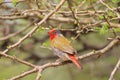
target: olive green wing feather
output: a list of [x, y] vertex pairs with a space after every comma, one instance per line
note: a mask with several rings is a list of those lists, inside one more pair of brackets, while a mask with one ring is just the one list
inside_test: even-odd
[[52, 41], [52, 45], [56, 48], [62, 51], [67, 53], [72, 54], [76, 53], [76, 52], [72, 46], [71, 47], [70, 41], [68, 41], [64, 36], [60, 36], [58, 37], [54, 40]]

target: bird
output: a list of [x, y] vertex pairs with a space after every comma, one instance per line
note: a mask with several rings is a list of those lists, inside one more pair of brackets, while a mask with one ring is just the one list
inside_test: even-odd
[[53, 51], [59, 58], [60, 56], [60, 59], [65, 60], [69, 60], [73, 62], [79, 69], [82, 69], [82, 67], [80, 63], [79, 62], [78, 58], [76, 54], [77, 53], [75, 49], [72, 47], [71, 43], [68, 39], [64, 37], [58, 29], [53, 29], [55, 28], [51, 29], [48, 33], [50, 37], [49, 36], [50, 40], [50, 44]]

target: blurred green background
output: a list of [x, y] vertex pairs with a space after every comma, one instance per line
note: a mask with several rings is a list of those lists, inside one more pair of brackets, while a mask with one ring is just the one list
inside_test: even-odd
[[[55, 28], [66, 29], [68, 30], [61, 30], [64, 36], [65, 36], [71, 41], [73, 46], [78, 52], [77, 56], [84, 54], [86, 54], [94, 50], [98, 50], [103, 48], [112, 40], [107, 40], [107, 38], [111, 38], [115, 36], [111, 29], [109, 29], [109, 25], [104, 24], [95, 26], [93, 26], [98, 28], [95, 32], [83, 31], [79, 37], [75, 40], [72, 38], [75, 38], [77, 34], [76, 31], [69, 31], [69, 29], [74, 29], [78, 27], [75, 22], [64, 22], [53, 20], [48, 20], [43, 24], [42, 24], [38, 30], [21, 44], [17, 47], [9, 51], [8, 54], [37, 65], [41, 65], [50, 62], [54, 62], [59, 58], [55, 55], [53, 53], [50, 49], [50, 44], [49, 39], [48, 30], [44, 30], [43, 27], [50, 27]], [[0, 7], [0, 39], [3, 37], [7, 36], [20, 30], [24, 28], [29, 24], [38, 19], [39, 21], [50, 11], [48, 10], [53, 10], [56, 5], [61, 1], [59, 0], [37, 0], [39, 4], [39, 8], [36, 4], [35, 0], [24, 0], [19, 2], [19, 0], [0, 0]], [[56, 67], [52, 67], [48, 68], [42, 73], [42, 77], [41, 80], [108, 80], [109, 76], [117, 62], [120, 57], [120, 47], [116, 46], [99, 58], [96, 56], [82, 60], [81, 63], [83, 66], [83, 70], [79, 70], [77, 67], [72, 64], [69, 64]], [[31, 68], [25, 65], [9, 59], [2, 56], [0, 59], [0, 80], [6, 80], [22, 73], [31, 69]], [[22, 37], [28, 33], [34, 26], [36, 22], [27, 28], [27, 29], [16, 36], [9, 38], [5, 40], [0, 40], [0, 50], [2, 51], [14, 43], [15, 43]], [[83, 7], [78, 9], [78, 11], [94, 11], [94, 9], [103, 11], [107, 8], [101, 4], [98, 0], [85, 0]], [[100, 21], [104, 21], [102, 14], [97, 14], [96, 12], [96, 15], [85, 15], [78, 16], [78, 19], [84, 22], [85, 23], [80, 23], [85, 26]], [[37, 11], [32, 17], [30, 13], [34, 13], [34, 10], [33, 12], [31, 11], [26, 14], [29, 16], [18, 19], [2, 19], [1, 17], [6, 17], [21, 16], [25, 15], [23, 11], [30, 10], [32, 9], [36, 9], [43, 10], [43, 12], [39, 12], [40, 16], [35, 16], [39, 13]], [[113, 8], [119, 7], [120, 0], [104, 0], [105, 2]], [[35, 80], [37, 73], [33, 73], [20, 79], [21, 80]], [[73, 9], [74, 9], [84, 0], [71, 0]], [[58, 18], [57, 17], [70, 18], [68, 17], [72, 18], [71, 15], [65, 14], [61, 15], [61, 13], [54, 13], [56, 14], [52, 17]], [[62, 8], [60, 10], [62, 13], [63, 10], [63, 13], [69, 11], [67, 3], [67, 1]], [[109, 20], [113, 18], [116, 18], [116, 14], [115, 16], [111, 11], [105, 16], [109, 17]], [[118, 70], [114, 77], [115, 79], [116, 80], [120, 80], [120, 70]], [[119, 20], [115, 20], [110, 22], [113, 22], [111, 23], [119, 24]], [[120, 31], [119, 27], [116, 32], [115, 31], [116, 35], [120, 35], [119, 31]], [[95, 29], [92, 27], [90, 26], [90, 29]], [[107, 26], [107, 29], [104, 29], [105, 26]], [[5, 2], [9, 2], [10, 3], [5, 3]], [[85, 19], [88, 18], [90, 19]]]

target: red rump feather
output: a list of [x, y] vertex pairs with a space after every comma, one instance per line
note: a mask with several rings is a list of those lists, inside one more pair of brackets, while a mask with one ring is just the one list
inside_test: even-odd
[[79, 62], [78, 59], [75, 54], [68, 54], [68, 55], [71, 60], [78, 68], [82, 69], [82, 67]]

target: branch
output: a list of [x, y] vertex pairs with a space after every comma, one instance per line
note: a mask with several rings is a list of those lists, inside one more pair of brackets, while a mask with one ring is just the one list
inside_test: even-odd
[[71, 10], [73, 18], [74, 18], [78, 25], [82, 30], [83, 26], [83, 24], [82, 26], [78, 19], [73, 9], [72, 10], [71, 0], [67, 0], [69, 9]]
[[26, 27], [14, 33], [8, 35], [4, 37], [2, 37], [1, 36], [0, 41], [6, 40], [19, 34], [25, 31], [26, 30], [36, 22], [36, 20], [34, 21], [26, 26]]
[[114, 76], [118, 69], [119, 69], [120, 65], [120, 57], [116, 65], [111, 73], [110, 78], [109, 76], [109, 80], [114, 80]]
[[[103, 25], [107, 23], [104, 21], [97, 21], [93, 23], [91, 22], [93, 21], [87, 18], [84, 18], [80, 20], [79, 18], [79, 23], [84, 24], [92, 23], [88, 25], [83, 26], [86, 27], [92, 27], [90, 26], [94, 27], [93, 26]], [[55, 18], [57, 17], [51, 17], [48, 19], [52, 20], [64, 23], [74, 23], [74, 19], [70, 18], [59, 17]], [[116, 28], [120, 28], [120, 24], [115, 23], [111, 22], [108, 22], [112, 25], [110, 27]], [[120, 18], [116, 17], [118, 18], [114, 18], [108, 21], [116, 20], [119, 20]]]
[[110, 10], [115, 13], [118, 17], [120, 17], [119, 13], [118, 13], [115, 11], [105, 3], [104, 4], [103, 0], [99, 0], [100, 2]]
[[[112, 49], [110, 48], [112, 48], [120, 42], [120, 36], [118, 36], [110, 42], [107, 46], [102, 49], [97, 51], [93, 51], [78, 57], [81, 61], [82, 60], [89, 57], [96, 55], [100, 55], [104, 54], [108, 51]], [[59, 66], [70, 63], [72, 63], [72, 62], [68, 60], [66, 61], [61, 61], [57, 62], [59, 61], [52, 63], [47, 63], [41, 66], [37, 66], [39, 67], [36, 66], [38, 72], [38, 74], [36, 80], [39, 80], [43, 71], [48, 68], [50, 67], [54, 67]], [[20, 76], [20, 79], [21, 78], [25, 76], [23, 76], [21, 77], [22, 74], [20, 75], [19, 74], [17, 78]], [[9, 79], [12, 80], [17, 80], [15, 79]], [[24, 73], [23, 72], [23, 74], [24, 74]]]
[[22, 16], [0, 16], [0, 19], [4, 20], [8, 20], [9, 18], [9, 20], [18, 19], [26, 18], [28, 17], [24, 15]]
[[[6, 3], [12, 3], [12, 0], [5, 0], [7, 1], [2, 1], [0, 4], [0, 5]], [[18, 0], [17, 3], [26, 1], [24, 0]]]
[[10, 59], [21, 63], [27, 65], [31, 67], [36, 67], [36, 66], [26, 61], [20, 59], [14, 56], [12, 56], [5, 54], [2, 52], [0, 52], [0, 55]]
[[25, 76], [33, 73], [37, 71], [37, 69], [35, 68], [33, 69], [28, 71], [21, 74], [10, 79], [7, 80], [16, 80], [21, 78]]
[[36, 80], [40, 80], [42, 73], [43, 69], [41, 68], [40, 67], [37, 75]]
[[23, 37], [17, 42], [14, 44], [10, 46], [9, 47], [9, 48], [4, 50], [2, 53], [3, 54], [7, 53], [7, 52], [13, 48], [14, 48], [20, 44], [26, 39], [32, 35], [40, 26], [42, 23], [43, 23], [50, 17], [57, 11], [58, 11], [61, 6], [62, 6], [65, 1], [66, 0], [61, 0], [60, 4], [57, 6], [56, 7], [54, 10], [49, 13], [48, 12], [48, 16], [47, 14], [39, 23], [37, 23], [35, 27]]
[[[44, 23], [46, 24], [42, 26], [48, 26], [52, 24], [53, 25], [58, 25], [57, 23], [59, 22], [64, 22], [66, 25], [66, 21], [67, 22], [71, 24], [78, 24], [77, 26], [84, 26], [86, 33], [88, 29], [92, 31], [94, 27], [99, 26], [106, 24], [106, 22], [101, 18], [100, 20], [99, 18], [104, 15], [107, 15], [108, 17], [107, 23], [110, 24], [110, 29], [111, 27], [116, 28], [120, 28], [120, 25], [117, 20], [119, 20], [120, 18], [119, 14], [118, 14], [120, 10], [119, 9], [120, 7], [111, 8], [111, 7], [102, 0], [96, 1], [93, 3], [92, 3], [93, 5], [87, 5], [85, 4], [84, 7], [83, 6], [83, 4], [86, 3], [86, 0], [83, 0], [79, 5], [77, 4], [74, 6], [71, 5], [72, 1], [70, 0], [60, 0], [60, 3], [56, 5], [56, 3], [53, 7], [49, 6], [50, 5], [48, 4], [53, 5], [49, 3], [42, 6], [42, 2], [40, 2], [40, 6], [39, 7], [38, 0], [35, 0], [35, 3], [31, 1], [29, 1], [25, 2], [27, 0], [18, 0], [17, 3], [22, 1], [29, 4], [28, 9], [26, 6], [26, 9], [22, 10], [15, 8], [9, 7], [11, 6], [2, 5], [3, 9], [1, 8], [3, 11], [0, 16], [1, 21], [2, 19], [1, 26], [7, 25], [5, 24], [7, 23], [8, 25], [6, 26], [10, 26], [9, 25], [6, 21], [3, 20], [7, 20], [25, 19], [29, 18], [28, 19], [32, 20], [35, 18], [36, 18], [42, 21], [40, 21], [35, 24], [34, 27], [32, 27], [30, 31], [22, 37], [15, 43], [12, 45], [8, 46], [8, 48], [0, 52], [0, 56], [1, 55], [6, 58], [16, 61], [27, 66], [32, 67], [31, 70], [26, 71], [23, 73], [10, 79], [11, 80], [17, 80], [35, 72], [37, 73], [36, 80], [40, 80], [42, 73], [44, 70], [50, 67], [55, 67], [70, 63], [72, 63], [72, 62], [68, 60], [66, 61], [55, 62], [51, 63], [47, 63], [43, 65], [35, 65], [24, 60], [18, 58], [12, 55], [12, 56], [7, 54], [9, 51], [10, 50], [22, 44], [22, 42], [33, 35], [38, 28]], [[101, 49], [101, 47], [99, 50], [97, 49], [93, 51], [83, 55], [77, 57], [81, 60], [97, 55], [102, 55], [104, 54], [119, 43], [120, 43], [120, 36], [116, 36], [111, 42]], [[28, 28], [26, 27], [19, 31], [4, 37], [0, 38], [0, 40], [5, 40], [17, 35], [21, 33]], [[114, 78], [113, 77], [117, 70], [120, 65], [120, 59], [112, 72], [110, 77]], [[75, 33], [80, 34], [81, 32], [81, 31], [79, 27], [74, 29], [60, 29], [63, 30], [63, 31], [66, 30], [77, 32]], [[105, 7], [105, 12], [103, 9], [99, 10], [97, 9], [100, 9], [101, 5], [99, 7], [98, 3], [99, 5], [100, 1]], [[0, 5], [6, 3], [12, 3], [12, 0], [7, 0], [9, 1], [2, 1], [0, 4]], [[32, 4], [36, 4], [38, 8], [36, 9], [30, 9], [32, 8]], [[68, 7], [64, 6], [62, 5], [66, 2], [64, 1], [68, 1], [68, 6]], [[118, 16], [116, 16], [108, 14], [110, 10], [112, 12]], [[84, 9], [79, 9], [79, 11], [77, 11], [78, 8], [81, 8], [82, 6]], [[60, 10], [62, 11], [57, 11], [62, 7], [60, 6], [64, 7]], [[39, 46], [42, 48], [46, 48], [47, 47]], [[48, 21], [46, 20], [50, 20], [54, 21], [54, 22]], [[42, 39], [43, 39], [42, 41], [38, 40], [40, 42], [44, 41], [43, 37]], [[96, 10], [94, 11], [93, 9], [95, 8]], [[52, 56], [48, 57], [47, 58], [52, 58], [50, 57]], [[46, 59], [46, 58], [42, 58], [41, 56], [42, 59]], [[76, 3], [80, 3], [78, 2], [76, 1]], [[69, 9], [71, 10], [68, 10], [68, 8], [69, 6]], [[34, 44], [36, 43], [34, 40]], [[98, 5], [96, 6], [94, 4]], [[58, 12], [57, 13], [57, 14], [54, 13]], [[84, 29], [81, 30], [84, 31]], [[23, 51], [25, 51], [24, 48]], [[29, 59], [31, 57], [30, 55]], [[45, 10], [40, 10], [43, 9]], [[57, 20], [58, 22], [56, 23]], [[33, 42], [32, 45], [33, 47]], [[55, 6], [55, 10], [54, 8]], [[77, 9], [75, 9], [76, 7]], [[62, 23], [58, 23], [60, 24]], [[72, 35], [74, 35], [73, 33]], [[76, 35], [78, 36], [80, 35]], [[87, 47], [89, 47], [88, 45]], [[40, 7], [41, 6], [43, 7]], [[72, 28], [72, 25], [71, 26]], [[53, 59], [53, 56], [52, 57]]]
[[100, 55], [105, 54], [105, 52], [109, 51], [111, 48], [120, 42], [120, 36], [118, 36], [114, 39], [112, 39], [114, 40], [110, 42], [107, 46], [102, 49], [97, 51], [93, 51], [87, 54], [80, 56], [79, 55], [79, 59], [83, 59], [94, 55]]

